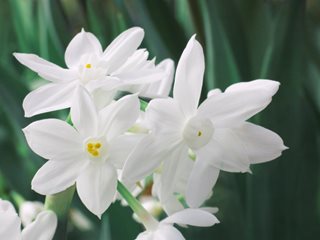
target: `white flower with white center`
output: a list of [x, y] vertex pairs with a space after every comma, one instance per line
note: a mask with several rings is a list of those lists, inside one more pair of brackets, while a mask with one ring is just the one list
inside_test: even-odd
[[139, 101], [137, 95], [132, 95], [126, 96], [102, 109], [98, 112], [88, 92], [84, 88], [79, 87], [77, 95], [78, 96], [71, 109], [71, 117], [74, 127], [61, 120], [53, 119], [40, 120], [33, 123], [24, 129], [24, 132], [28, 143], [32, 150], [39, 155], [49, 160], [36, 174], [32, 182], [32, 189], [43, 195], [55, 194], [64, 190], [76, 183], [77, 192], [84, 205], [93, 213], [100, 217], [103, 212], [107, 209], [114, 199], [116, 193], [117, 183], [117, 169], [121, 169], [127, 157], [141, 136], [137, 135], [125, 135], [124, 133], [131, 127], [138, 117], [139, 111]]
[[[268, 80], [262, 80], [233, 84], [222, 93], [218, 90], [211, 92], [210, 96], [198, 107], [202, 86], [204, 70], [204, 57], [201, 45], [193, 36], [189, 41], [180, 59], [176, 72], [173, 94], [173, 98], [151, 100], [146, 110], [146, 118], [152, 128], [153, 134], [145, 138], [132, 154], [123, 170], [123, 182], [136, 182], [150, 173], [163, 162], [161, 174], [159, 196], [160, 200], [165, 203], [171, 199], [177, 188], [176, 183], [180, 173], [179, 169], [190, 161], [188, 152], [190, 148], [196, 156], [196, 160], [188, 181], [185, 185], [186, 190], [180, 194], [186, 195], [189, 206], [198, 207], [208, 198], [216, 181], [220, 170], [232, 172], [245, 172], [250, 171], [250, 164], [268, 161], [280, 156], [285, 147], [281, 138], [273, 132], [259, 126], [246, 122], [251, 117], [265, 108], [271, 102], [272, 96], [278, 91], [279, 82]], [[130, 170], [139, 164], [143, 164], [146, 168], [134, 172]]]
[[142, 61], [142, 67], [130, 68], [126, 62], [131, 55], [135, 54], [136, 50], [142, 41], [144, 36], [144, 30], [138, 27], [134, 27], [122, 33], [103, 51], [99, 40], [92, 34], [83, 30], [74, 37], [66, 48], [65, 55], [65, 61], [68, 68], [63, 68], [45, 60], [33, 54], [13, 53], [18, 61], [37, 73], [43, 78], [51, 82], [29, 93], [24, 100], [23, 105], [26, 117], [30, 117], [37, 114], [67, 108], [71, 106], [76, 93], [75, 90], [77, 85], [82, 85], [92, 94], [97, 105], [102, 108], [111, 101], [118, 88], [124, 84], [146, 84], [151, 83], [164, 77], [164, 71], [155, 67], [144, 67], [148, 60]]
[[203, 227], [208, 227], [213, 225], [219, 223], [218, 219], [214, 215], [207, 211], [203, 209], [185, 209], [166, 218], [160, 222], [154, 222], [153, 224], [149, 224], [147, 229], [144, 233], [139, 234], [136, 240], [165, 240], [169, 239], [179, 240], [183, 240], [185, 239], [181, 233], [173, 226], [173, 224], [186, 225], [196, 226]]
[[57, 218], [55, 214], [51, 211], [43, 211], [38, 214], [33, 222], [31, 223], [21, 231], [21, 221], [14, 208], [12, 204], [5, 200], [0, 200], [0, 239], [21, 240], [50, 240], [53, 238], [57, 225]]

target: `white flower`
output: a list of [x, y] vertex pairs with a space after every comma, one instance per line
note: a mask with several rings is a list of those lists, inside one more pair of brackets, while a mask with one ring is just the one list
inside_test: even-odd
[[203, 227], [208, 227], [220, 222], [215, 216], [209, 212], [203, 209], [185, 209], [172, 215], [166, 218], [160, 222], [156, 222], [153, 224], [149, 224], [150, 227], [144, 232], [138, 235], [137, 240], [174, 240], [183, 240], [185, 239], [181, 233], [173, 226], [173, 224], [186, 225], [196, 226]]
[[[198, 107], [204, 72], [204, 59], [202, 47], [193, 35], [188, 43], [180, 59], [176, 72], [173, 94], [173, 98], [151, 100], [146, 110], [146, 117], [154, 133], [146, 137], [129, 158], [123, 171], [123, 182], [134, 182], [148, 175], [163, 161], [159, 196], [162, 203], [169, 201], [177, 190], [177, 180], [184, 165], [190, 165], [187, 161], [192, 161], [188, 155], [190, 149], [196, 154], [196, 160], [187, 184], [185, 181], [184, 192], [180, 194], [186, 195], [189, 206], [198, 207], [208, 198], [216, 181], [220, 170], [232, 172], [244, 172], [249, 171], [250, 164], [268, 161], [280, 156], [285, 147], [281, 138], [276, 134], [262, 127], [246, 122], [251, 117], [265, 108], [271, 101], [272, 96], [277, 92], [280, 83], [269, 80], [262, 80], [233, 84], [223, 93], [218, 90], [211, 92], [209, 97]], [[144, 165], [139, 171], [131, 171], [136, 165]]]
[[102, 109], [98, 112], [88, 92], [84, 88], [79, 87], [77, 95], [78, 97], [71, 109], [71, 117], [75, 128], [63, 121], [55, 119], [47, 119], [34, 122], [24, 129], [27, 141], [32, 150], [39, 155], [49, 160], [36, 174], [32, 182], [32, 188], [39, 193], [45, 195], [57, 193], [62, 191], [76, 183], [77, 192], [84, 205], [93, 213], [100, 217], [103, 212], [107, 209], [114, 199], [116, 193], [117, 181], [117, 169], [121, 169], [128, 155], [139, 139], [138, 135], [123, 135], [133, 124], [137, 118], [139, 113], [139, 101], [137, 95], [132, 95], [126, 96]]
[[0, 200], [0, 239], [21, 240], [50, 240], [53, 238], [57, 225], [57, 218], [55, 214], [51, 211], [43, 211], [39, 213], [36, 217], [36, 219], [21, 231], [21, 221], [14, 208], [12, 204], [5, 200]]
[[[93, 34], [83, 30], [74, 37], [69, 44], [65, 52], [65, 61], [68, 68], [67, 69], [60, 67], [33, 54], [13, 53], [18, 61], [37, 73], [43, 78], [51, 82], [29, 93], [24, 100], [23, 105], [26, 117], [30, 117], [37, 114], [67, 108], [71, 106], [74, 98], [76, 86], [80, 85], [85, 86], [94, 97], [96, 104], [101, 108], [111, 101], [117, 89], [124, 84], [145, 84], [159, 80], [164, 77], [163, 70], [153, 67], [146, 68], [137, 66], [132, 68], [127, 63], [128, 58], [135, 53], [144, 36], [144, 30], [138, 27], [134, 27], [120, 34], [103, 52], [100, 42]], [[143, 66], [147, 60], [142, 61]]]

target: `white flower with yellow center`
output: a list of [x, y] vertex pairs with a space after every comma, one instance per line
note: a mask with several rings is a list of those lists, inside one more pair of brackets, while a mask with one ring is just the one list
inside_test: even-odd
[[13, 240], [51, 240], [53, 237], [56, 230], [57, 224], [57, 218], [55, 214], [51, 211], [42, 211], [36, 215], [36, 217], [34, 221], [30, 223], [21, 231], [21, 221], [14, 208], [12, 204], [5, 200], [0, 200], [0, 239]]
[[[198, 207], [208, 198], [217, 179], [220, 170], [232, 172], [245, 172], [250, 171], [250, 164], [268, 161], [280, 156], [285, 147], [281, 138], [273, 132], [245, 121], [265, 108], [271, 102], [272, 96], [278, 91], [279, 82], [268, 80], [257, 80], [249, 82], [235, 84], [226, 89], [224, 93], [218, 90], [211, 92], [209, 97], [198, 107], [203, 80], [204, 70], [204, 59], [202, 47], [193, 35], [189, 41], [179, 61], [176, 72], [173, 94], [173, 98], [151, 100], [147, 108], [145, 117], [152, 129], [152, 134], [144, 139], [141, 145], [134, 151], [123, 170], [123, 181], [130, 183], [137, 181], [149, 174], [163, 162], [160, 173], [160, 177], [158, 185], [158, 194], [161, 201], [165, 204], [172, 201], [172, 194], [178, 191], [187, 197], [187, 203], [192, 207]], [[179, 180], [186, 166], [192, 167], [192, 169], [185, 169], [191, 174], [182, 184]], [[140, 172], [132, 171], [138, 164], [146, 166]], [[195, 164], [190, 164], [191, 160], [189, 156], [190, 150], [196, 157]], [[177, 186], [178, 182], [184, 186]]]
[[66, 48], [65, 55], [65, 61], [68, 68], [63, 68], [45, 60], [33, 54], [13, 53], [19, 62], [36, 72], [43, 78], [51, 82], [29, 93], [24, 100], [23, 105], [26, 117], [30, 117], [42, 113], [63, 109], [71, 106], [76, 93], [75, 90], [78, 85], [84, 86], [93, 96], [97, 106], [102, 107], [111, 101], [118, 88], [127, 84], [135, 84], [135, 85], [152, 83], [163, 78], [165, 74], [164, 70], [155, 67], [155, 65], [147, 68], [145, 66], [149, 61], [142, 59], [142, 63], [133, 68], [127, 63], [129, 58], [135, 54], [144, 37], [144, 30], [138, 27], [134, 27], [122, 33], [103, 51], [99, 40], [92, 34], [83, 30], [74, 37]]
[[128, 155], [137, 142], [139, 136], [123, 134], [133, 125], [139, 114], [139, 101], [137, 95], [132, 95], [126, 96], [117, 101], [112, 103], [98, 112], [88, 92], [80, 86], [76, 93], [78, 97], [71, 108], [71, 116], [74, 127], [61, 120], [53, 119], [40, 120], [33, 123], [24, 129], [25, 136], [29, 145], [35, 153], [49, 160], [36, 174], [32, 182], [32, 189], [43, 195], [54, 194], [60, 192], [66, 189], [76, 183], [77, 192], [81, 200], [88, 209], [99, 217], [107, 209], [114, 199], [116, 193], [117, 181], [117, 170], [121, 169]]

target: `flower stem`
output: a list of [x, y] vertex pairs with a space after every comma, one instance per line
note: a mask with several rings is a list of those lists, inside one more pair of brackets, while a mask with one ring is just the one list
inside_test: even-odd
[[67, 189], [59, 193], [52, 195], [48, 195], [46, 196], [45, 205], [45, 209], [54, 211], [55, 212], [58, 218], [58, 225], [54, 239], [55, 240], [62, 240], [66, 239], [67, 231], [67, 222], [69, 210], [74, 195], [75, 189], [75, 184]]
[[128, 204], [138, 217], [147, 230], [152, 230], [158, 227], [158, 221], [144, 208], [141, 204], [131, 193], [124, 185], [124, 184], [119, 181], [118, 182], [117, 189], [121, 196], [125, 199]]

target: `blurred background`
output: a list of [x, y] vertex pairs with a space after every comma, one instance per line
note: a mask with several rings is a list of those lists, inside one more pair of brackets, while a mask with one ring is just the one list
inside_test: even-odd
[[[278, 133], [290, 149], [284, 152], [283, 156], [274, 161], [252, 167], [253, 174], [237, 174], [223, 173], [219, 179], [213, 197], [207, 204], [219, 207], [220, 211], [217, 215], [222, 223], [210, 228], [190, 228], [181, 230], [187, 239], [252, 240], [299, 240], [320, 239], [320, 155], [319, 151], [320, 99], [320, 1], [314, 0], [197, 0], [113, 0], [7, 0], [0, 3], [0, 198], [8, 198], [13, 190], [22, 195], [25, 199], [44, 201], [43, 197], [30, 190], [30, 183], [34, 174], [44, 161], [31, 152], [27, 146], [21, 129], [34, 120], [49, 117], [64, 117], [65, 112], [50, 113], [28, 119], [24, 118], [21, 103], [26, 94], [39, 83], [39, 77], [16, 61], [12, 56], [12, 52], [34, 53], [59, 65], [64, 66], [64, 49], [73, 36], [83, 28], [94, 33], [100, 40], [104, 47], [122, 31], [132, 26], [142, 26], [145, 31], [145, 38], [142, 46], [149, 49], [151, 57], [157, 56], [157, 62], [169, 57], [177, 62], [189, 38], [195, 33], [204, 47], [206, 62], [205, 86], [203, 96], [212, 88], [224, 88], [233, 83], [261, 78], [273, 79], [281, 82], [280, 90], [268, 108], [252, 120]], [[80, 230], [73, 226], [69, 226], [69, 239], [74, 240], [132, 240], [143, 228], [131, 218], [131, 210], [116, 203], [104, 214], [101, 222], [86, 210], [76, 197], [73, 202], [73, 208], [79, 209], [84, 216], [91, 222], [90, 230]]]

